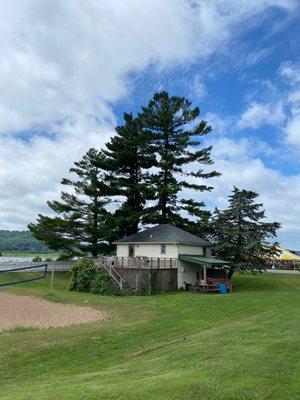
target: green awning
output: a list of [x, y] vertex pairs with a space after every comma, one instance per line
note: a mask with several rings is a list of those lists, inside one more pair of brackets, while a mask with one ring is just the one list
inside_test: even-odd
[[201, 265], [206, 264], [204, 265], [218, 266], [222, 266], [225, 268], [231, 268], [227, 265], [232, 263], [231, 262], [214, 258], [206, 258], [201, 256], [184, 254], [180, 254], [179, 256], [179, 260]]

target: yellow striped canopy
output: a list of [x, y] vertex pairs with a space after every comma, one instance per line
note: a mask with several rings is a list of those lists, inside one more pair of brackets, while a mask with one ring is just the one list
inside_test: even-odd
[[300, 256], [297, 255], [287, 250], [280, 246], [276, 246], [278, 253], [273, 259], [275, 260], [282, 261], [289, 261], [300, 262]]

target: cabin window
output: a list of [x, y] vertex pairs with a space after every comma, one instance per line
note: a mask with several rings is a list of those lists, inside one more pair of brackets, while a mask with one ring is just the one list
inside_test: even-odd
[[205, 247], [203, 247], [203, 256], [206, 257], [207, 255], [207, 248]]
[[133, 245], [129, 245], [129, 257], [134, 257], [134, 246]]
[[161, 246], [161, 254], [166, 254], [166, 246], [167, 245], [163, 244]]

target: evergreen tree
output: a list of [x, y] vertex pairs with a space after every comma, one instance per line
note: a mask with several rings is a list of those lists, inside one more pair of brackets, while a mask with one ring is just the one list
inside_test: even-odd
[[276, 254], [276, 250], [275, 246], [266, 245], [266, 241], [276, 236], [276, 232], [280, 227], [279, 222], [263, 222], [265, 214], [261, 203], [254, 203], [259, 194], [252, 191], [240, 190], [235, 187], [232, 193], [229, 197], [229, 209], [221, 211], [216, 209], [212, 218], [212, 225], [213, 233], [212, 238], [216, 243], [216, 249], [217, 255], [232, 262], [229, 278], [236, 270], [245, 271], [257, 271], [264, 270], [267, 266], [272, 255]]
[[111, 194], [117, 196], [122, 196], [125, 200], [120, 208], [117, 209], [114, 215], [115, 237], [118, 238], [136, 233], [146, 206], [146, 202], [153, 197], [153, 193], [149, 179], [149, 174], [148, 170], [154, 165], [156, 161], [155, 157], [151, 151], [151, 136], [146, 132], [142, 131], [139, 119], [125, 113], [124, 116], [124, 124], [116, 127], [116, 135], [106, 144], [106, 148], [102, 150], [105, 158], [100, 160], [101, 166], [107, 173], [106, 179], [110, 182]]
[[103, 177], [103, 173], [98, 166], [102, 154], [94, 149], [90, 149], [79, 162], [75, 162], [73, 167], [69, 172], [74, 175], [74, 179], [65, 178], [60, 183], [72, 189], [72, 193], [64, 191], [61, 194], [61, 201], [49, 201], [47, 205], [58, 215], [54, 217], [46, 216], [39, 214], [37, 222], [28, 226], [30, 230], [37, 239], [41, 240], [50, 248], [54, 250], [61, 250], [69, 254], [75, 254], [90, 253], [95, 257], [106, 248], [102, 241], [110, 239], [110, 213], [105, 209], [109, 202], [106, 196], [108, 192], [108, 188]]
[[[144, 131], [151, 136], [152, 149], [156, 156], [156, 170], [151, 176], [151, 184], [155, 192], [156, 203], [148, 208], [144, 221], [148, 223], [171, 223], [192, 231], [194, 227], [193, 219], [201, 217], [202, 213], [203, 202], [199, 202], [182, 196], [182, 191], [193, 189], [196, 193], [211, 190], [211, 186], [205, 185], [202, 180], [220, 175], [215, 171], [204, 171], [203, 166], [214, 164], [210, 156], [212, 147], [202, 147], [200, 138], [212, 131], [205, 121], [198, 121], [200, 111], [198, 107], [192, 109], [190, 100], [175, 96], [170, 97], [168, 93], [164, 91], [155, 94], [147, 107], [142, 107], [142, 112], [138, 115]], [[203, 213], [204, 218], [208, 213]]]

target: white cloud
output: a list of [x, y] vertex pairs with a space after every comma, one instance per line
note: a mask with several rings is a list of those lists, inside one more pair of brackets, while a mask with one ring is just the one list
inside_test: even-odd
[[193, 82], [192, 87], [193, 94], [194, 94], [197, 100], [202, 100], [207, 94], [207, 90], [205, 84], [203, 83], [203, 79], [200, 75], [196, 76]]
[[[300, 67], [290, 61], [286, 61], [280, 64], [278, 71], [279, 75], [285, 79], [285, 85], [284, 89], [271, 82], [258, 80], [256, 82], [260, 88], [260, 92], [256, 90], [248, 95], [250, 101], [248, 107], [237, 120], [235, 125], [237, 129], [257, 129], [266, 124], [276, 126], [281, 129], [282, 134], [281, 146], [290, 149], [291, 154], [298, 151], [300, 144]], [[253, 97], [260, 99], [253, 102]], [[263, 101], [272, 98], [272, 101]], [[292, 144], [294, 147], [290, 147]]]
[[204, 116], [204, 118], [208, 123], [208, 124], [212, 126], [213, 132], [214, 134], [223, 135], [221, 136], [228, 135], [233, 132], [234, 125], [236, 122], [236, 116], [230, 115], [219, 115], [215, 113], [209, 112]]
[[1, 47], [0, 80], [1, 99], [0, 104], [0, 131], [5, 132], [32, 129], [48, 128], [49, 124], [68, 118], [74, 119], [83, 113], [97, 113], [98, 107], [104, 102], [113, 101], [126, 94], [128, 88], [124, 83], [124, 78], [129, 71], [141, 70], [151, 63], [157, 63], [161, 66], [176, 62], [190, 61], [200, 56], [204, 59], [219, 49], [223, 50], [227, 40], [235, 33], [237, 28], [244, 29], [255, 15], [261, 15], [268, 7], [275, 6], [291, 11], [295, 1], [263, 0], [258, 1], [230, 0], [225, 3], [220, 0], [209, 1], [155, 0], [148, 1], [128, 0], [121, 2], [117, 0], [70, 2], [59, 0], [28, 0], [21, 2], [14, 0], [3, 0], [0, 21]]
[[286, 125], [285, 129], [286, 139], [287, 143], [291, 145], [295, 145], [300, 148], [300, 109], [298, 113], [297, 113], [289, 119]]
[[[4, 132], [44, 127], [66, 118], [75, 119], [83, 113], [97, 114], [99, 105], [109, 101], [113, 101], [124, 95], [127, 89], [124, 83], [124, 77], [130, 71], [143, 69], [151, 62], [159, 61], [163, 65], [176, 58], [184, 59], [192, 54], [193, 47], [187, 44], [193, 41], [193, 30], [185, 28], [193, 23], [186, 5], [180, 1], [172, 8], [169, 1], [140, 2], [133, 0], [122, 2], [109, 0], [98, 2], [91, 0], [83, 3], [43, 0], [45, 1], [4, 1], [0, 18], [1, 48], [0, 81], [1, 99], [0, 103], [1, 121], [0, 130]], [[153, 18], [158, 6], [160, 10]]]
[[298, 104], [300, 101], [300, 89], [295, 89], [297, 90], [293, 90], [289, 93], [288, 97], [288, 101], [292, 104]]
[[284, 134], [283, 136], [282, 145], [291, 144], [298, 145], [300, 141], [299, 136], [300, 104], [300, 66], [289, 61], [281, 62], [278, 73], [284, 80], [285, 86], [283, 88], [269, 80], [254, 80], [253, 83], [257, 84], [257, 88], [253, 92], [249, 92], [247, 96], [248, 104], [246, 109], [237, 120], [235, 125], [237, 129], [257, 129], [266, 124], [276, 126], [280, 128]]
[[[199, 60], [205, 60], [213, 54], [224, 51], [231, 39], [266, 16], [269, 7], [278, 7], [291, 13], [297, 2], [290, 0], [230, 0], [226, 2], [219, 0], [143, 0], [111, 0], [75, 2], [60, 0], [3, 0], [1, 4], [0, 25], [0, 49], [1, 53], [0, 76], [0, 189], [1, 196], [0, 228], [25, 228], [26, 224], [34, 220], [38, 212], [46, 212], [46, 200], [57, 197], [60, 177], [65, 176], [70, 166], [91, 146], [101, 147], [113, 132], [114, 116], [111, 112], [111, 103], [130, 94], [131, 81], [127, 75], [134, 71], [142, 71], [151, 65], [155, 68], [173, 67]], [[203, 83], [199, 80], [197, 90], [204, 94]]]
[[259, 48], [249, 53], [249, 49], [245, 49], [243, 54], [242, 57], [239, 53], [238, 57], [238, 60], [236, 61], [236, 65], [241, 68], [254, 66], [256, 64], [257, 64], [266, 58], [275, 50], [276, 46], [277, 45], [274, 45], [269, 47], [263, 48]]
[[[257, 201], [263, 203], [263, 207], [266, 211], [266, 221], [277, 221], [281, 223], [282, 227], [278, 232], [278, 237], [273, 239], [278, 241], [283, 245], [292, 249], [300, 250], [300, 220], [298, 217], [300, 214], [300, 174], [296, 174], [292, 176], [286, 175], [275, 169], [266, 166], [262, 160], [261, 154], [268, 152], [272, 155], [273, 149], [269, 148], [268, 144], [254, 139], [236, 139], [220, 136], [209, 143], [213, 145], [212, 156], [214, 163], [213, 168], [223, 174], [219, 177], [213, 178], [208, 181], [190, 177], [188, 181], [201, 184], [205, 183], [213, 186], [215, 188], [210, 192], [205, 192], [200, 194], [193, 191], [185, 190], [184, 195], [193, 197], [198, 201], [204, 201], [207, 207], [213, 210], [216, 206], [221, 209], [228, 208], [228, 198], [234, 186], [241, 189], [252, 190], [259, 194]], [[208, 166], [207, 171], [211, 170], [213, 166]], [[191, 165], [190, 170], [194, 169]]]
[[255, 190], [260, 196], [259, 200], [263, 203], [266, 210], [266, 215], [270, 221], [275, 220], [282, 223], [282, 227], [279, 232], [278, 239], [283, 245], [300, 250], [300, 221], [298, 217], [300, 214], [300, 174], [292, 176], [285, 175], [274, 169], [267, 167], [258, 156], [254, 155], [253, 144], [246, 140], [241, 140], [219, 139], [214, 144], [214, 149], [212, 154], [215, 161], [214, 167], [218, 170], [222, 172], [222, 176], [214, 179], [214, 189], [208, 197], [211, 204], [215, 204], [222, 208], [227, 206], [227, 197], [233, 186], [249, 190]]
[[236, 125], [238, 129], [244, 129], [248, 128], [253, 129], [257, 129], [264, 124], [275, 125], [282, 123], [285, 119], [285, 115], [282, 103], [270, 103], [266, 104], [254, 102], [251, 102], [249, 106], [245, 112], [241, 116]]
[[99, 125], [95, 122], [88, 121], [83, 118], [74, 125], [70, 123], [65, 124], [54, 140], [50, 137], [42, 136], [35, 136], [27, 142], [23, 142], [13, 137], [5, 136], [0, 139], [0, 183], [1, 203], [0, 214], [1, 228], [9, 229], [25, 228], [28, 223], [35, 220], [38, 212], [50, 212], [45, 201], [56, 198], [61, 190], [60, 179], [65, 176], [75, 160], [79, 160], [85, 151], [92, 147], [101, 147], [112, 134], [111, 126]]
[[296, 83], [300, 83], [300, 66], [296, 65], [295, 65], [290, 61], [286, 61], [282, 63], [281, 64], [279, 70], [279, 74], [283, 77], [287, 79], [289, 83], [293, 84]]
[[279, 69], [279, 74], [286, 79], [286, 81], [291, 87], [287, 97], [287, 101], [289, 109], [289, 117], [284, 128], [284, 138], [287, 145], [291, 145], [295, 147], [299, 152], [300, 146], [300, 66], [292, 63], [291, 61], [287, 61], [282, 63]]

